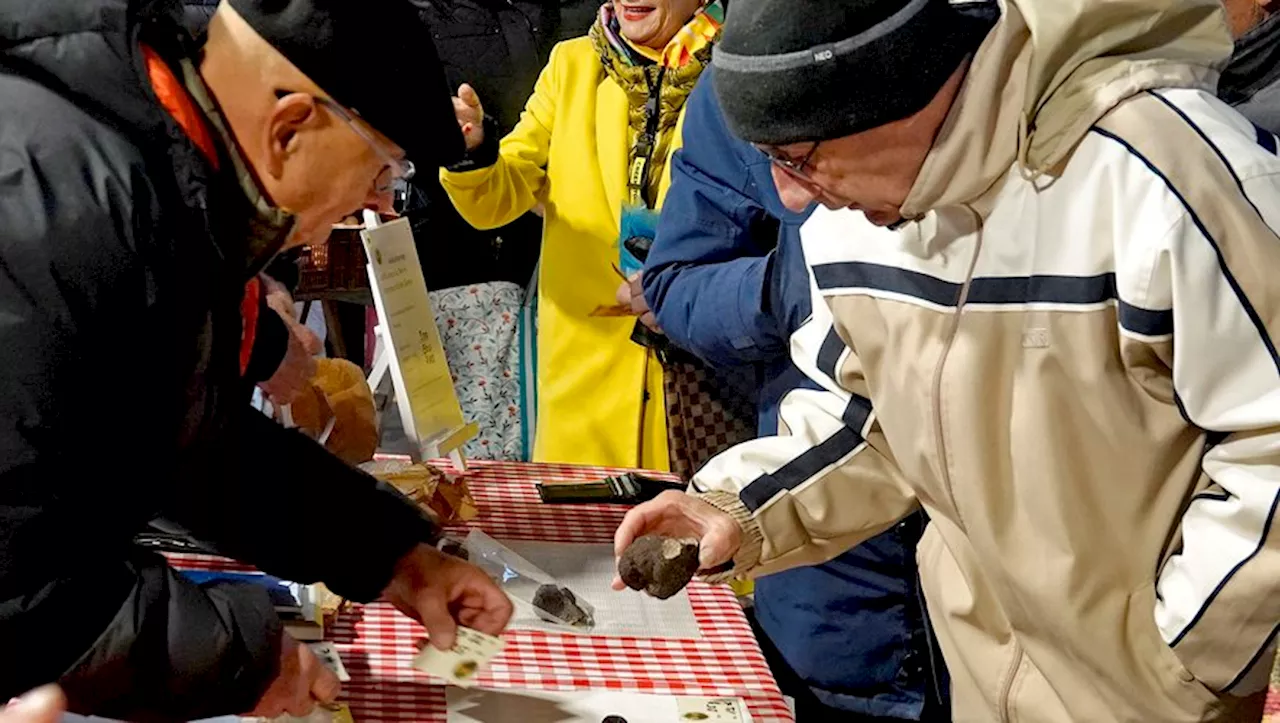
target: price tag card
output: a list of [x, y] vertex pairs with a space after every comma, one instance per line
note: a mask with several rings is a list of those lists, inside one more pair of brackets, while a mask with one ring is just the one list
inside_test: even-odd
[[427, 440], [463, 427], [465, 423], [444, 352], [417, 252], [412, 231], [407, 219], [402, 218], [394, 222], [364, 231], [362, 235], [369, 260], [375, 303], [381, 323], [387, 325], [394, 362], [390, 368], [398, 393], [405, 396], [397, 401], [408, 403], [417, 440]]
[[350, 682], [351, 679], [334, 644], [329, 641], [309, 644], [312, 651], [329, 670], [333, 672], [340, 682], [345, 683]]
[[335, 704], [331, 706], [317, 705], [311, 714], [305, 717], [297, 717], [286, 714], [270, 721], [270, 723], [355, 723], [348, 707], [344, 704]]
[[744, 702], [739, 698], [712, 698], [682, 697], [677, 700], [678, 705], [679, 721], [683, 722], [704, 723], [745, 723], [749, 719], [744, 716]]
[[475, 680], [481, 670], [502, 651], [504, 644], [501, 638], [489, 636], [469, 628], [459, 627], [457, 633], [457, 639], [452, 649], [443, 651], [429, 645], [420, 652], [413, 662], [413, 667], [459, 687], [471, 687], [475, 685]]

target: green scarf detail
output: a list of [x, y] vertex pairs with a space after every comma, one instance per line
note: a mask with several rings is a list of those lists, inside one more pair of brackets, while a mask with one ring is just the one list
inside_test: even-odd
[[605, 36], [599, 19], [589, 31], [589, 36], [600, 58], [604, 72], [626, 93], [629, 109], [629, 125], [632, 139], [628, 167], [635, 161], [638, 150], [634, 141], [645, 130], [645, 106], [649, 96], [649, 87], [659, 73], [664, 73], [660, 88], [659, 117], [657, 140], [652, 157], [646, 194], [648, 199], [656, 199], [675, 128], [684, 105], [702, 72], [710, 64], [712, 51], [710, 44], [701, 49], [682, 67], [664, 69], [657, 64], [631, 65], [628, 60], [621, 57]]

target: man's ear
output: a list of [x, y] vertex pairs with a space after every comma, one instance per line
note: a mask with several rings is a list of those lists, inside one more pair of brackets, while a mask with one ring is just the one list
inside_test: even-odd
[[273, 177], [279, 178], [283, 171], [284, 162], [298, 150], [299, 135], [304, 131], [313, 129], [320, 121], [315, 98], [307, 93], [289, 93], [279, 97], [268, 116], [265, 131], [267, 135], [265, 139], [267, 170]]

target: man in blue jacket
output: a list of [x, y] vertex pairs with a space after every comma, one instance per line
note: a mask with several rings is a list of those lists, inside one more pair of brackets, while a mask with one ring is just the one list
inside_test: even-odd
[[[715, 97], [713, 71], [707, 71], [689, 98], [684, 125], [684, 147], [674, 156], [671, 186], [643, 278], [644, 294], [659, 324], [673, 342], [717, 366], [743, 366], [760, 375], [759, 434], [776, 432], [779, 404], [788, 391], [816, 384], [789, 361], [789, 337], [811, 314], [808, 276], [797, 232], [807, 215], [787, 212], [776, 194], [767, 157], [729, 133]], [[756, 582], [755, 607], [762, 640], [784, 692], [796, 699], [799, 720], [946, 720], [945, 671], [928, 637], [913, 555], [924, 524], [917, 515], [829, 563], [761, 578]], [[831, 338], [832, 353], [840, 353], [839, 339]]]

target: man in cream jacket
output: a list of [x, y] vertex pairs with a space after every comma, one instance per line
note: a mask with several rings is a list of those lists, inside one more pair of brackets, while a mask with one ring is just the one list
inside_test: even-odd
[[732, 563], [731, 575], [758, 575], [829, 559], [922, 507], [932, 519], [918, 553], [924, 591], [953, 679], [953, 714], [957, 721], [1236, 721], [1259, 717], [1280, 616], [1280, 534], [1273, 523], [1280, 494], [1280, 163], [1277, 139], [1214, 97], [1217, 76], [1233, 48], [1218, 0], [1002, 0], [984, 21], [957, 12], [946, 0], [736, 0], [716, 54], [717, 90], [731, 129], [772, 157], [781, 198], [792, 208], [821, 204], [802, 230], [815, 301], [813, 317], [791, 340], [794, 358], [825, 390], [791, 392], [780, 408], [782, 435], [745, 444], [715, 459], [694, 478], [689, 494], [669, 494], [631, 512], [616, 535], [619, 548], [649, 532], [700, 538], [704, 571]]

